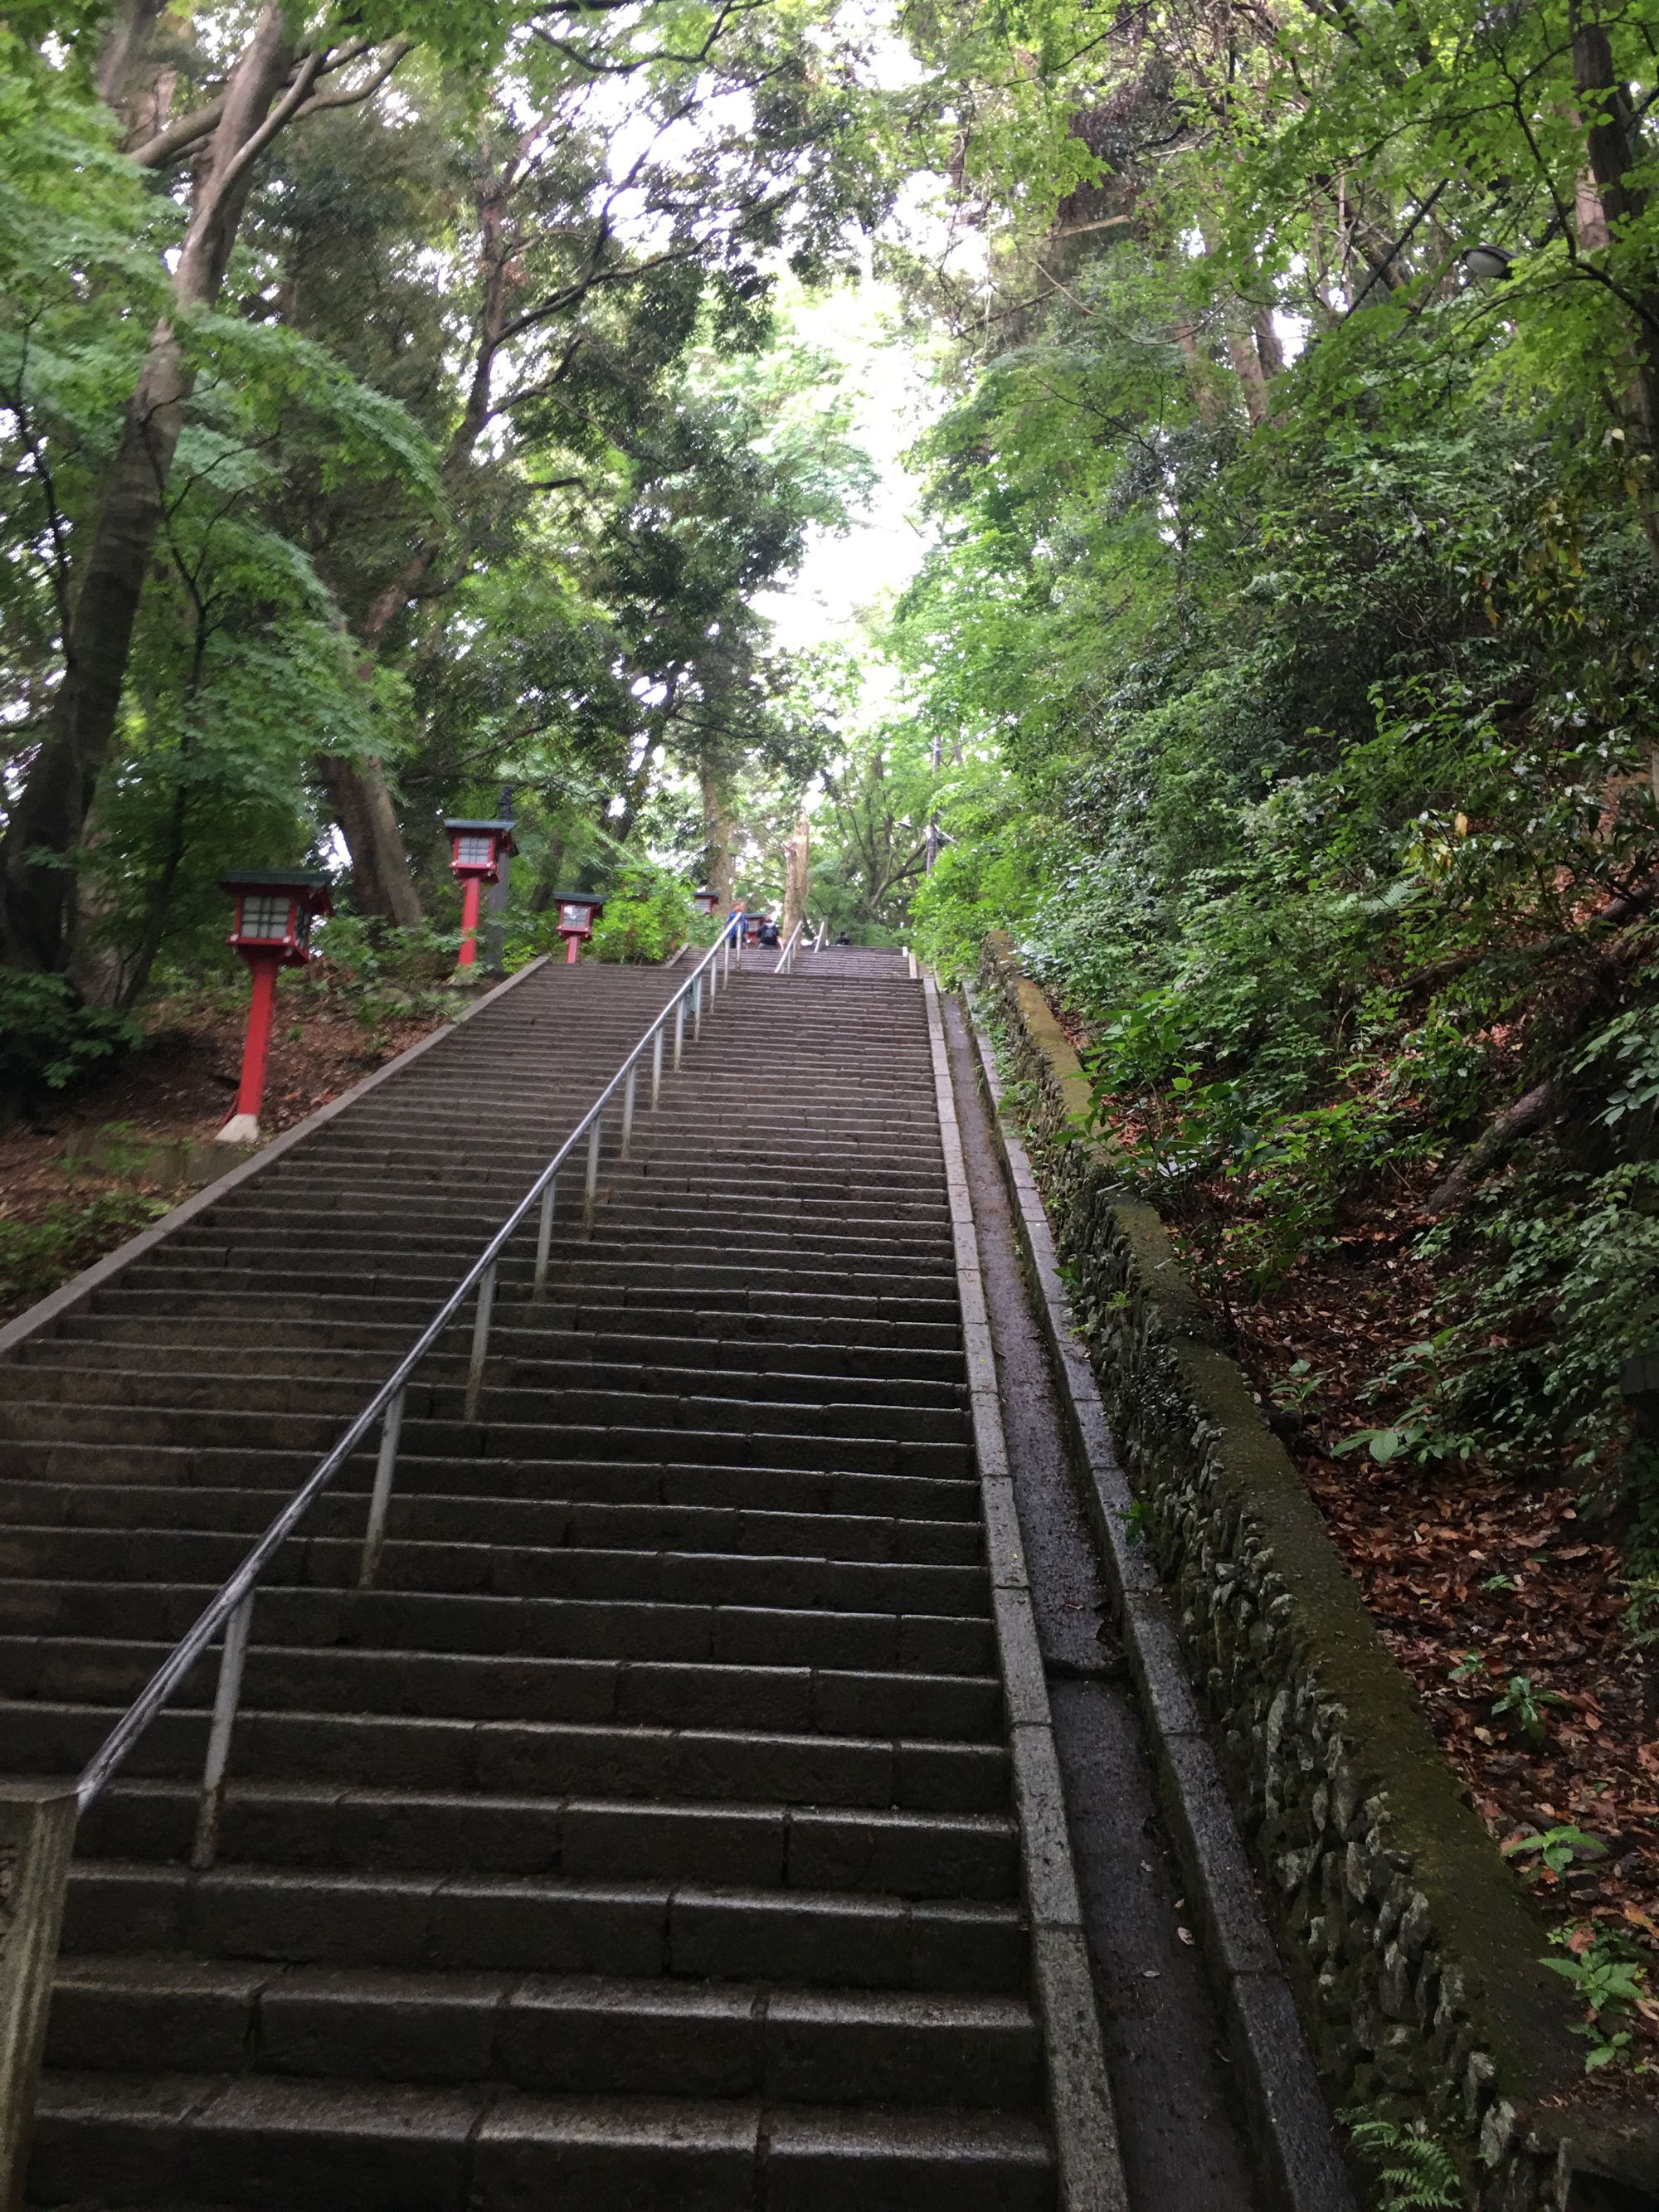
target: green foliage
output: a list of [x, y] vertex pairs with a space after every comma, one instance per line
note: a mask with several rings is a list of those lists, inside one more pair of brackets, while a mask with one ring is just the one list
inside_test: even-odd
[[125, 1018], [81, 1004], [66, 978], [0, 969], [0, 1110], [13, 1110], [38, 1098], [41, 1092], [64, 1092], [135, 1043], [137, 1033]]
[[1502, 1846], [1503, 1855], [1513, 1862], [1524, 1862], [1521, 1868], [1522, 1879], [1531, 1884], [1543, 1875], [1557, 1877], [1568, 1870], [1580, 1857], [1594, 1859], [1606, 1856], [1606, 1845], [1574, 1825], [1554, 1826], [1545, 1831], [1530, 1830], [1509, 1838]]
[[0, 1308], [13, 1310], [46, 1295], [61, 1283], [167, 1211], [169, 1201], [116, 1190], [82, 1200], [55, 1200], [38, 1221], [25, 1223], [0, 1218]]
[[1376, 2212], [1443, 2212], [1462, 2203], [1462, 2178], [1449, 2153], [1421, 2122], [1407, 2124], [1364, 2108], [1351, 2108], [1339, 2114], [1355, 2150], [1370, 2172], [1375, 2189]]
[[1510, 1676], [1504, 1692], [1493, 1701], [1491, 1708], [1493, 1718], [1507, 1723], [1533, 1743], [1541, 1743], [1547, 1734], [1547, 1717], [1551, 1709], [1563, 1705], [1566, 1701], [1557, 1693], [1536, 1690], [1529, 1676], [1517, 1673]]
[[1570, 1984], [1584, 2010], [1572, 2030], [1589, 2043], [1585, 2060], [1586, 2073], [1630, 2062], [1632, 2033], [1625, 2023], [1633, 2008], [1648, 2001], [1648, 1979], [1640, 1949], [1620, 1931], [1600, 1923], [1587, 1922], [1552, 1930], [1550, 1942], [1567, 1955], [1547, 1958], [1543, 1964]]
[[393, 1025], [414, 1022], [433, 1023], [453, 1013], [455, 1004], [447, 982], [454, 966], [458, 937], [426, 924], [395, 927], [368, 923], [349, 914], [337, 914], [321, 925], [315, 941], [319, 957], [292, 979], [298, 999], [355, 1018], [364, 1027], [366, 1051], [381, 1050]]
[[607, 896], [605, 911], [594, 925], [591, 951], [599, 960], [641, 964], [659, 963], [688, 941], [696, 914], [689, 887], [668, 872], [636, 862], [625, 870], [615, 891]]

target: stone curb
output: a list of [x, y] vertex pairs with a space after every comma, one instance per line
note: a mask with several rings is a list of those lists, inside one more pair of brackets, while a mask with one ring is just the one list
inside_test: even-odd
[[1128, 2212], [1128, 2203], [1068, 1832], [1047, 1684], [1032, 1611], [1024, 1552], [1012, 1492], [974, 1224], [936, 982], [925, 972], [922, 978], [939, 1120], [955, 1244], [975, 1452], [981, 1474], [994, 1619], [1012, 1750], [1012, 1788], [1032, 1944], [1034, 1996], [1042, 2026], [1050, 2113], [1059, 2172], [1057, 2200], [1062, 2212]]
[[245, 1185], [308, 1137], [450, 1036], [459, 1028], [549, 963], [550, 956], [543, 954], [378, 1069], [174, 1206], [150, 1228], [129, 1239], [0, 1328], [0, 1356], [7, 1353], [33, 1334], [56, 1322], [226, 1195]]
[[1069, 1327], [1052, 1233], [1027, 1153], [1002, 1115], [1002, 1084], [990, 1045], [970, 1004], [970, 1024], [1024, 1260], [1054, 1369], [1115, 1616], [1146, 1725], [1163, 1808], [1188, 1899], [1199, 1921], [1204, 1959], [1225, 2024], [1230, 2054], [1240, 2076], [1251, 2140], [1283, 2212], [1354, 2212], [1355, 2200], [1338, 2150], [1305, 2036], [1251, 1876], [1245, 1851], [1155, 1571], [1130, 1532], [1131, 1493], [1112, 1448], [1105, 1413], [1084, 1346]]

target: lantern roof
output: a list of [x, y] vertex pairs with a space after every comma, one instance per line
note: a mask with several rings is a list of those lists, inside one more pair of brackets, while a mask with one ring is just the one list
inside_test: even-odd
[[329, 878], [323, 872], [305, 870], [241, 870], [220, 878], [220, 888], [234, 894], [263, 890], [298, 890], [312, 894], [305, 902], [312, 912], [325, 915], [331, 912]]
[[446, 830], [452, 832], [492, 832], [509, 834], [516, 825], [512, 818], [479, 818], [446, 817], [443, 825]]
[[571, 890], [564, 890], [555, 894], [554, 904], [580, 903], [600, 907], [605, 902], [605, 894]]

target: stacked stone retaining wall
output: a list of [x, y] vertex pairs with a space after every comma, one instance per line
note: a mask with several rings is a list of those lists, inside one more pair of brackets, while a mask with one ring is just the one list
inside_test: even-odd
[[1627, 2212], [1659, 2203], [1659, 2124], [1638, 2103], [1621, 2112], [1585, 2098], [1583, 2044], [1571, 2038], [1570, 1992], [1545, 1966], [1546, 1931], [1437, 1745], [1413, 1686], [1386, 1648], [1297, 1474], [1180, 1267], [1157, 1212], [1123, 1190], [1105, 1153], [1085, 1135], [1089, 1088], [1074, 1050], [1005, 937], [985, 945], [981, 984], [1001, 1028], [1018, 1106], [1125, 1467], [1146, 1516], [1148, 1540], [1176, 1604], [1185, 1656], [1212, 1721], [1234, 1802], [1267, 1887], [1322, 2070], [1335, 2102], [1419, 2115], [1458, 2158], [1480, 2212]]

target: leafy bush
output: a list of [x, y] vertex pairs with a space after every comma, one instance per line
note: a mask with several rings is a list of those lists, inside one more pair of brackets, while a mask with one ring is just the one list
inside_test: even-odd
[[111, 1192], [82, 1201], [56, 1201], [39, 1221], [29, 1223], [0, 1220], [0, 1306], [16, 1307], [44, 1297], [61, 1283], [167, 1211], [168, 1201], [131, 1193]]
[[313, 1002], [349, 1013], [362, 1024], [370, 1048], [379, 1045], [393, 1024], [418, 1020], [436, 1021], [454, 1009], [447, 981], [453, 967], [457, 937], [428, 925], [393, 927], [337, 914], [324, 925], [317, 941], [320, 957], [296, 975], [297, 988]]
[[0, 1110], [30, 1110], [46, 1093], [64, 1091], [93, 1070], [131, 1047], [137, 1033], [125, 1018], [82, 1005], [64, 977], [0, 969]]
[[590, 951], [601, 961], [641, 964], [659, 963], [687, 942], [695, 913], [690, 891], [678, 878], [647, 863], [634, 863], [624, 871], [614, 893], [607, 896], [605, 911], [595, 924]]

